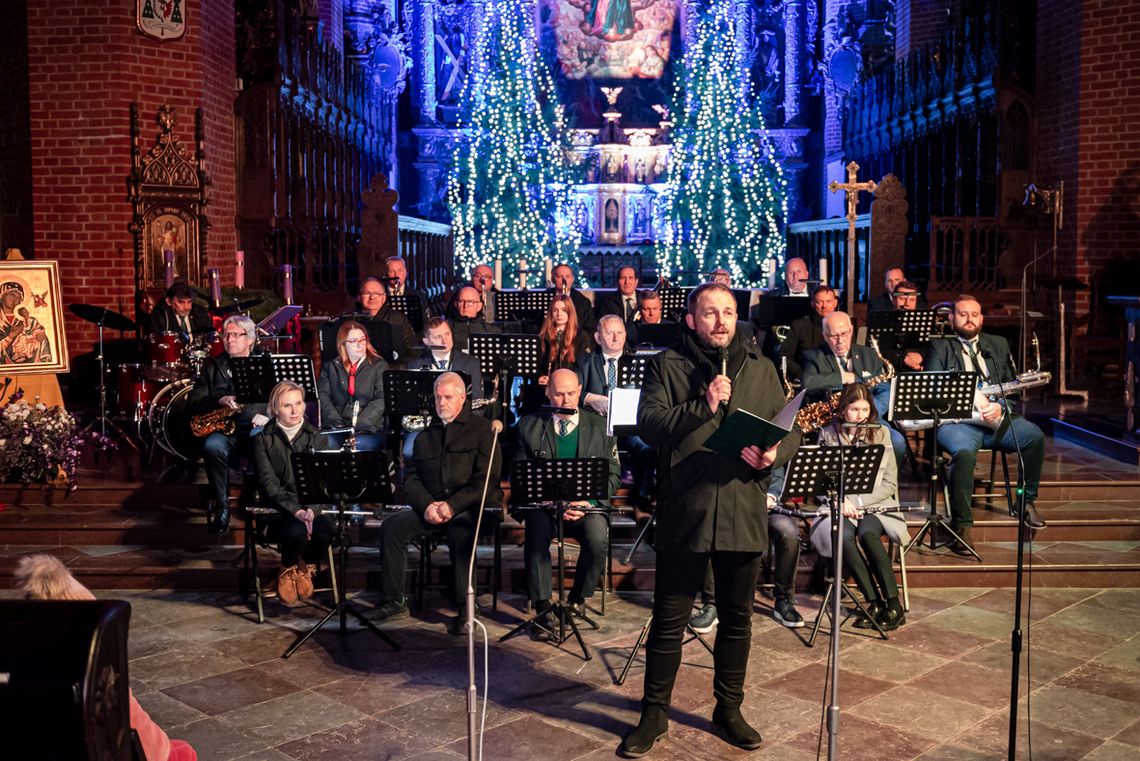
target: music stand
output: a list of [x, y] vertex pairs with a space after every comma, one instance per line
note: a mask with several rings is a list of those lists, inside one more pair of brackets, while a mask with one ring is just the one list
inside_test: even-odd
[[687, 308], [687, 298], [690, 289], [671, 287], [658, 289], [657, 293], [662, 303], [662, 313], [666, 318], [678, 321], [685, 312]]
[[[558, 598], [549, 610], [558, 620], [557, 646], [561, 646], [569, 637], [565, 630], [569, 626], [581, 649], [585, 660], [590, 661], [592, 657], [574, 620], [574, 616], [565, 600], [564, 514], [567, 509], [579, 509], [568, 504], [574, 501], [589, 500], [605, 501], [609, 499], [609, 460], [603, 457], [517, 460], [512, 464], [511, 490], [513, 500], [522, 505], [534, 506], [527, 509], [547, 509], [541, 503], [551, 503], [557, 515], [558, 569]], [[504, 642], [538, 621], [547, 611], [543, 611], [528, 619], [501, 637], [499, 641]], [[609, 509], [599, 508], [587, 511], [607, 513]], [[594, 629], [599, 627], [592, 620], [585, 619]]]
[[901, 551], [904, 555], [916, 546], [921, 546], [922, 538], [929, 533], [931, 550], [938, 549], [934, 528], [940, 528], [966, 547], [972, 555], [981, 561], [982, 557], [951, 528], [949, 520], [937, 512], [938, 494], [942, 490], [945, 503], [949, 504], [949, 497], [941, 474], [942, 462], [938, 436], [939, 427], [945, 419], [968, 419], [972, 417], [978, 375], [974, 372], [934, 371], [899, 375], [892, 380], [889, 415], [891, 421], [933, 421], [932, 433], [933, 439], [931, 479], [929, 492], [930, 506], [929, 514], [916, 535]]
[[833, 606], [829, 614], [831, 621], [830, 684], [830, 702], [827, 709], [828, 741], [828, 759], [836, 756], [839, 722], [839, 641], [842, 596], [846, 595], [873, 625], [883, 639], [888, 639], [885, 633], [843, 582], [842, 505], [848, 494], [867, 494], [872, 492], [881, 462], [886, 450], [885, 446], [877, 444], [867, 446], [801, 447], [788, 465], [781, 502], [795, 497], [814, 498], [826, 493], [829, 499], [833, 563], [831, 584], [821, 604], [808, 645], [812, 647], [830, 598]]
[[424, 329], [424, 312], [425, 306], [419, 295], [414, 293], [406, 293], [402, 295], [389, 295], [387, 301], [392, 309], [403, 314], [408, 320], [416, 334], [422, 334]]
[[336, 603], [321, 620], [292, 644], [283, 657], [288, 658], [334, 615], [339, 615], [339, 635], [348, 635], [346, 620], [348, 613], [395, 650], [401, 650], [399, 645], [347, 602], [347, 572], [349, 535], [348, 526], [349, 518], [345, 515], [348, 505], [364, 502], [379, 504], [390, 502], [392, 493], [386, 453], [382, 450], [366, 451], [338, 450], [295, 452], [290, 455], [300, 504], [321, 504], [332, 503], [336, 505], [336, 527], [335, 539], [338, 543], [338, 591]]
[[811, 299], [803, 297], [777, 296], [763, 295], [759, 301], [756, 311], [756, 322], [760, 327], [769, 328], [776, 325], [789, 325], [797, 319], [811, 314]]
[[318, 401], [317, 391], [312, 359], [309, 355], [293, 354], [275, 354], [263, 353], [246, 357], [233, 357], [229, 359], [236, 400], [240, 403], [266, 403], [273, 388], [282, 381], [292, 381], [303, 388], [306, 402]]
[[[383, 391], [386, 404], [386, 415], [398, 419], [411, 415], [429, 415], [435, 412], [434, 391], [434, 383], [442, 372], [453, 372], [463, 379], [465, 386], [469, 386], [472, 380], [466, 373], [458, 371], [442, 371], [425, 368], [420, 370], [388, 370], [383, 375]], [[470, 395], [466, 406], [469, 407]]]
[[617, 385], [622, 388], [640, 388], [643, 383], [647, 365], [657, 354], [624, 354], [618, 358], [617, 377]]
[[681, 332], [681, 324], [677, 322], [646, 324], [638, 322], [634, 324], [638, 346], [646, 345], [666, 348], [672, 346]]
[[511, 320], [523, 322], [536, 320], [542, 322], [557, 292], [547, 289], [523, 290], [511, 289], [497, 291], [495, 295], [495, 316], [497, 320]]

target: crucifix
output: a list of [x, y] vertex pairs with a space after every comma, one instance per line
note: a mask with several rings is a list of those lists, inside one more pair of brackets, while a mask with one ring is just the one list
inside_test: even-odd
[[832, 193], [843, 189], [846, 193], [847, 211], [846, 218], [848, 222], [846, 276], [846, 311], [850, 316], [853, 312], [855, 293], [855, 262], [857, 253], [856, 236], [856, 226], [858, 198], [860, 191], [874, 192], [877, 185], [872, 179], [864, 182], [857, 182], [857, 173], [860, 168], [856, 162], [852, 161], [846, 165], [848, 179], [847, 183], [840, 183], [834, 180], [829, 183], [828, 188]]

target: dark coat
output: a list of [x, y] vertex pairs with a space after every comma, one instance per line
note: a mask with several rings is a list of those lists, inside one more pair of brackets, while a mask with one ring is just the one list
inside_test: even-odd
[[[484, 397], [483, 379], [479, 361], [476, 357], [453, 348], [450, 357], [450, 370], [465, 374], [471, 381], [471, 398], [479, 399]], [[416, 357], [409, 361], [408, 370], [431, 369], [437, 369], [434, 365], [434, 359], [430, 351]]]
[[623, 295], [616, 291], [595, 291], [595, 304], [594, 309], [595, 323], [605, 316], [612, 314], [622, 318], [628, 324], [632, 322], [633, 316], [638, 310], [638, 299], [636, 293], [631, 296], [632, 302], [632, 311], [626, 314]]
[[[822, 398], [831, 392], [840, 391], [843, 385], [838, 360], [829, 347], [825, 345], [820, 348], [805, 352], [801, 370], [801, 385], [812, 399]], [[873, 377], [881, 375], [885, 371], [885, 367], [871, 348], [852, 344], [850, 351], [852, 362], [852, 370], [859, 382], [864, 382]]]
[[358, 370], [355, 381], [355, 398], [348, 395], [348, 373], [342, 362], [338, 359], [323, 364], [318, 382], [318, 397], [320, 402], [321, 424], [326, 427], [343, 427], [351, 424], [353, 401], [359, 401], [360, 407], [356, 426], [362, 430], [381, 430], [384, 426], [383, 420], [385, 407], [383, 391], [383, 376], [388, 364], [382, 359], [370, 360], [366, 359]]
[[[264, 499], [277, 509], [293, 514], [305, 507], [299, 503], [291, 458], [292, 453], [327, 448], [326, 438], [307, 420], [302, 423], [302, 428], [290, 443], [276, 421], [272, 419], [253, 440], [254, 455], [260, 491]], [[323, 505], [308, 505], [318, 514], [322, 511]]]
[[[578, 290], [571, 288], [569, 292], [570, 297], [575, 307], [578, 322], [579, 330], [592, 335], [597, 323], [594, 313], [593, 305], [587, 297]], [[556, 295], [559, 292], [553, 289], [547, 289]]]
[[[988, 383], [1005, 382], [1012, 381], [1015, 377], [1010, 360], [1010, 349], [1006, 339], [997, 335], [982, 333], [979, 337], [979, 355], [989, 352], [993, 358], [978, 357], [986, 364], [989, 374]], [[928, 371], [964, 371], [965, 367], [962, 355], [962, 344], [955, 338], [944, 339], [940, 338], [931, 340], [925, 358], [924, 368]]]
[[801, 364], [807, 351], [819, 348], [823, 344], [822, 325], [822, 319], [814, 312], [808, 316], [800, 318], [792, 322], [787, 337], [780, 346], [780, 355], [787, 359], [787, 371], [790, 378], [798, 379], [802, 371]]
[[[638, 414], [638, 435], [658, 451], [658, 472], [657, 547], [705, 553], [710, 550], [760, 552], [767, 548], [767, 514], [764, 508], [771, 469], [756, 471], [739, 457], [726, 457], [702, 446], [727, 415], [724, 410], [711, 411], [704, 397], [712, 374], [700, 357], [691, 356], [680, 340], [674, 347], [655, 356], [647, 365]], [[772, 363], [750, 347], [741, 366], [728, 372], [733, 379], [733, 393], [727, 411], [744, 409], [769, 420], [783, 408], [785, 396]], [[799, 444], [800, 434], [796, 429], [780, 443], [774, 467], [780, 467], [791, 458]]]
[[[379, 321], [388, 323], [391, 328], [392, 348], [396, 354], [395, 361], [406, 362], [412, 349], [416, 342], [416, 335], [407, 317], [394, 309], [386, 302], [374, 317], [369, 317], [365, 311], [357, 316], [362, 322]], [[387, 361], [392, 361], [393, 358], [383, 357]]]
[[437, 417], [415, 439], [411, 465], [397, 501], [407, 504], [422, 518], [428, 505], [436, 501], [446, 501], [456, 515], [479, 507], [487, 474], [490, 469], [490, 486], [486, 503], [488, 507], [501, 504], [500, 477], [501, 457], [493, 446], [494, 437], [490, 422], [464, 408], [456, 419], [445, 427]]
[[[578, 372], [582, 382], [582, 395], [584, 399], [586, 393], [606, 395], [608, 391], [607, 383], [606, 360], [600, 349], [596, 347], [594, 351], [578, 361]], [[629, 354], [628, 349], [622, 354]]]
[[487, 322], [479, 317], [471, 319], [458, 317], [448, 319], [452, 331], [454, 348], [459, 351], [470, 352], [469, 339], [470, 335], [490, 334], [495, 335], [503, 333], [501, 327]]
[[[606, 434], [606, 420], [592, 412], [586, 410], [579, 413], [578, 434], [578, 457], [603, 457], [609, 459], [609, 477], [608, 490], [611, 497], [621, 485], [621, 475], [615, 438]], [[516, 459], [535, 459], [541, 451], [550, 459], [555, 459], [557, 454], [557, 442], [552, 413], [537, 413], [520, 418], [517, 428], [517, 438]], [[609, 500], [601, 500], [600, 506], [609, 507]]]
[[[193, 416], [209, 412], [221, 406], [220, 399], [225, 396], [235, 395], [228, 355], [224, 353], [219, 356], [211, 359], [205, 365], [202, 373], [195, 381], [192, 389], [187, 398], [187, 412]], [[257, 414], [267, 414], [267, 403], [244, 404], [235, 417], [238, 428], [248, 429], [252, 427], [252, 417]]]
[[[895, 311], [895, 306], [892, 298], [889, 293], [885, 292], [875, 297], [868, 302], [868, 312], [887, 311]], [[919, 292], [916, 302], [916, 309], [921, 310], [926, 310], [930, 308], [924, 295]]]
[[[174, 310], [165, 300], [156, 306], [145, 322], [145, 335], [151, 335], [166, 332], [181, 333]], [[214, 331], [213, 321], [205, 308], [198, 304], [193, 304], [190, 313], [191, 332], [195, 335]]]

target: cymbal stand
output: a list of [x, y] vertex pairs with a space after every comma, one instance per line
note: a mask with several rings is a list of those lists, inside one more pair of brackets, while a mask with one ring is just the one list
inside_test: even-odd
[[[104, 339], [104, 315], [97, 323], [98, 329], [98, 342], [99, 350], [96, 358], [99, 366], [99, 393], [100, 415], [85, 426], [81, 432], [85, 433], [98, 424], [100, 436], [100, 448], [107, 450], [111, 448], [111, 444], [117, 443], [121, 438], [138, 453], [140, 448], [131, 437], [107, 415], [106, 388], [106, 369]], [[114, 438], [108, 438], [107, 432], [109, 427], [115, 434]]]

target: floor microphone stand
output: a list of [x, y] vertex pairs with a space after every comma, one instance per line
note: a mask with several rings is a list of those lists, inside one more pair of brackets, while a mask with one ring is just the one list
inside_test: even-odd
[[491, 455], [473, 534], [471, 553], [468, 563], [468, 575], [465, 593], [465, 625], [468, 675], [467, 694], [467, 733], [468, 761], [475, 761], [479, 757], [477, 740], [478, 732], [476, 724], [477, 694], [475, 667], [475, 618], [476, 598], [473, 579], [476, 554], [482, 523], [483, 515], [489, 490], [491, 474], [494, 470], [493, 465], [499, 434], [502, 428], [502, 422], [496, 421], [492, 425], [493, 435]]
[[[109, 448], [110, 442], [116, 442], [122, 439], [137, 452], [139, 447], [126, 432], [113, 421], [108, 418], [107, 411], [106, 367], [104, 343], [104, 324], [102, 318], [97, 322], [99, 352], [96, 358], [99, 368], [99, 394], [100, 414], [98, 419], [92, 421], [83, 429], [84, 433], [98, 424], [100, 433], [100, 443], [103, 448]], [[114, 439], [107, 439], [107, 433], [109, 427], [115, 434]]]

